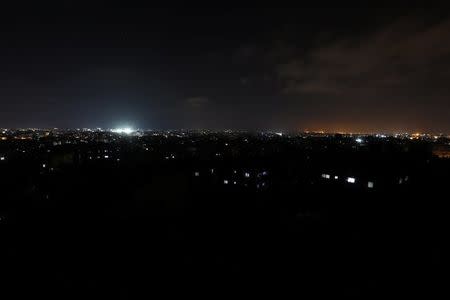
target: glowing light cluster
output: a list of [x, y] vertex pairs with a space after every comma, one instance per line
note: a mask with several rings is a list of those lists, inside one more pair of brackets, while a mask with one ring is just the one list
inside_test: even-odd
[[129, 127], [125, 127], [123, 128], [116, 128], [111, 130], [112, 132], [122, 134], [130, 134], [134, 132], [135, 130]]

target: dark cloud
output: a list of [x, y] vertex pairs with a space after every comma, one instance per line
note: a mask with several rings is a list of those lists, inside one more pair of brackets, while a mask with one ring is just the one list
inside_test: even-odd
[[446, 20], [437, 24], [425, 25], [418, 22], [404, 19], [396, 22], [368, 35], [356, 38], [343, 38], [325, 45], [312, 49], [300, 57], [293, 57], [286, 63], [280, 64], [277, 71], [279, 77], [283, 83], [283, 91], [287, 94], [304, 94], [327, 95], [355, 98], [364, 97], [375, 93], [379, 97], [408, 97], [417, 92], [417, 88], [432, 89], [438, 89], [447, 88], [448, 79], [450, 74], [447, 67], [450, 60], [450, 39], [446, 38], [450, 36], [450, 20]]
[[190, 97], [186, 99], [186, 103], [187, 102], [189, 106], [197, 108], [205, 106], [209, 101], [209, 98], [200, 96], [196, 97]]
[[450, 93], [450, 38], [450, 20], [446, 19], [439, 22], [429, 23], [409, 18], [401, 18], [366, 34], [339, 36], [332, 41], [319, 43], [318, 46], [299, 49], [296, 55], [289, 56], [284, 62], [277, 64], [276, 73], [280, 82], [282, 94], [295, 100], [292, 106], [305, 115], [314, 114], [314, 123], [320, 124], [326, 129], [332, 129], [345, 124], [345, 128], [354, 128], [362, 130], [376, 130], [377, 128], [385, 130], [401, 129], [410, 130], [449, 130], [450, 104], [448, 97]]

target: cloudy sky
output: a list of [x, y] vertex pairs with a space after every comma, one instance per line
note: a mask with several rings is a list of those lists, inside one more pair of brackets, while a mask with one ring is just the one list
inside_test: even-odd
[[450, 17], [445, 2], [433, 2], [433, 6], [416, 5], [412, 2], [352, 2], [329, 3], [317, 0], [314, 6], [281, 6], [258, 4], [227, 5], [172, 1], [164, 6], [146, 5], [131, 1], [79, 1], [35, 2], [7, 5], [1, 10], [0, 71], [0, 127], [112, 127], [122, 124], [145, 128], [203, 128], [282, 129], [350, 131], [417, 131], [450, 132]]

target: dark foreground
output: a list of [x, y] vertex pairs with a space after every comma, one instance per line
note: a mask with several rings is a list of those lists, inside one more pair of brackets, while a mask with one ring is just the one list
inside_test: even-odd
[[[206, 139], [196, 137], [194, 151], [186, 140], [132, 139], [113, 143], [91, 143], [86, 146], [44, 145], [40, 142], [27, 144], [25, 155], [15, 154], [8, 149], [18, 144], [3, 144], [3, 153], [9, 153], [8, 161], [0, 165], [2, 201], [0, 211], [2, 290], [16, 296], [39, 296], [65, 298], [99, 297], [140, 298], [154, 295], [189, 294], [217, 297], [229, 293], [234, 296], [249, 295], [292, 294], [296, 296], [337, 296], [374, 297], [416, 295], [431, 297], [441, 295], [446, 285], [444, 263], [449, 258], [444, 246], [448, 234], [447, 195], [450, 165], [447, 160], [433, 158], [427, 151], [427, 145], [408, 145], [408, 151], [403, 151], [403, 142], [389, 141], [355, 147], [351, 141], [334, 138], [296, 142], [273, 138], [262, 140], [249, 137]], [[355, 183], [346, 181], [351, 175]], [[368, 188], [369, 180], [375, 186]]]

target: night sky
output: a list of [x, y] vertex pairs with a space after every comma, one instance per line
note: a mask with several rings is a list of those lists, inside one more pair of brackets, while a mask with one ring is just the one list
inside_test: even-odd
[[132, 126], [137, 128], [160, 129], [194, 128], [223, 129], [315, 130], [372, 132], [421, 131], [450, 133], [450, 10], [443, 3], [433, 2], [434, 7], [414, 5], [412, 1], [360, 3], [311, 1], [311, 5], [295, 6], [280, 3], [227, 4], [166, 1], [164, 5], [126, 1], [102, 1], [61, 1], [17, 1], [13, 4], [2, 4], [0, 11], [1, 28], [0, 55], [0, 127], [101, 127]]

